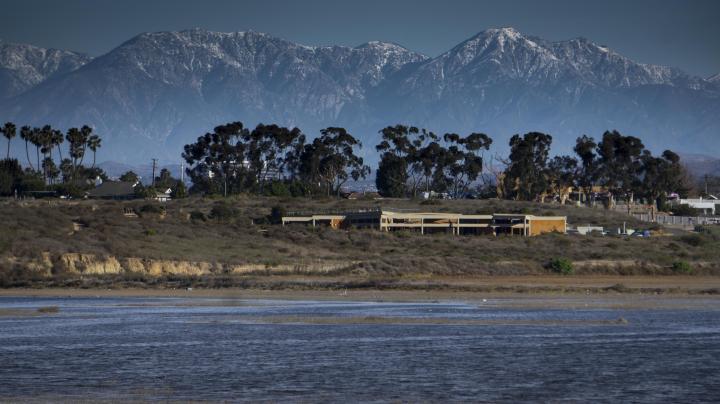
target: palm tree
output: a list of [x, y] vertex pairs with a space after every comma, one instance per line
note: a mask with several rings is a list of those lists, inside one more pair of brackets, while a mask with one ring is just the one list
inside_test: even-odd
[[11, 122], [6, 122], [2, 128], [0, 128], [0, 130], [7, 139], [8, 141], [7, 150], [7, 154], [6, 159], [9, 159], [10, 145], [11, 139], [15, 137], [16, 135], [16, 126]]
[[52, 137], [53, 143], [57, 148], [59, 155], [59, 161], [62, 162], [63, 158], [62, 153], [62, 149], [60, 146], [64, 141], [64, 136], [61, 130], [53, 130], [52, 133]]
[[97, 149], [101, 147], [101, 138], [97, 135], [91, 135], [88, 139], [87, 143], [87, 147], [93, 152], [93, 163], [91, 168], [95, 168], [96, 158], [96, 153]]
[[40, 151], [43, 156], [43, 164], [42, 164], [44, 176], [47, 182], [48, 176], [48, 164], [44, 161], [49, 160], [54, 163], [52, 160], [52, 150], [54, 147], [53, 129], [50, 125], [46, 125], [38, 131], [38, 142], [40, 145]]
[[33, 131], [31, 127], [29, 126], [23, 126], [20, 131], [20, 135], [21, 139], [25, 141], [26, 147], [26, 155], [28, 163], [32, 171], [34, 169], [29, 156], [28, 142], [31, 142], [33, 138]]
[[91, 135], [92, 135], [93, 129], [87, 125], [83, 125], [80, 129], [81, 137], [81, 141], [80, 145], [82, 146], [82, 153], [80, 161], [80, 165], [82, 165], [84, 159], [85, 151], [88, 145], [88, 140]]
[[60, 172], [54, 161], [51, 157], [47, 157], [42, 161], [43, 171], [46, 177], [46, 181], [48, 181], [51, 185], [56, 181], [54, 181], [58, 176]]
[[38, 171], [39, 171], [41, 166], [40, 163], [40, 152], [41, 140], [42, 136], [40, 128], [34, 127], [32, 130], [31, 134], [30, 141], [36, 148], [36, 155]]

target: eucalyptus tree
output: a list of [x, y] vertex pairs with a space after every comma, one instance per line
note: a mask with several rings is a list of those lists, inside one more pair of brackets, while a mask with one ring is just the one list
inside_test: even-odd
[[383, 190], [386, 195], [401, 196], [410, 195], [415, 197], [419, 188], [426, 176], [424, 163], [421, 151], [430, 144], [439, 140], [437, 135], [426, 129], [412, 126], [399, 125], [389, 126], [381, 130], [381, 142], [374, 148], [382, 154], [376, 177], [376, 184], [379, 190]]
[[[597, 153], [600, 165], [599, 174], [600, 179], [613, 195], [629, 195], [629, 201], [632, 202], [635, 193], [640, 187], [639, 175], [642, 169], [642, 156], [645, 149], [641, 139], [631, 136], [625, 136], [617, 131], [606, 131], [597, 146]], [[609, 203], [614, 204], [614, 197]]]
[[254, 174], [260, 186], [261, 193], [265, 183], [272, 173], [277, 177], [285, 178], [289, 173], [292, 178], [299, 164], [299, 156], [304, 147], [305, 137], [301, 130], [297, 128], [290, 129], [273, 124], [269, 125], [259, 124], [254, 130], [245, 133], [244, 137], [246, 148], [245, 155], [250, 169]]
[[578, 160], [570, 156], [557, 156], [549, 161], [547, 170], [551, 191], [559, 196], [561, 204], [564, 204], [569, 196], [572, 189], [578, 182], [579, 175]]
[[517, 200], [534, 200], [545, 192], [549, 187], [547, 168], [550, 147], [552, 143], [552, 135], [537, 132], [530, 132], [521, 137], [519, 134], [514, 135], [509, 142], [510, 147], [509, 164], [505, 172], [504, 187], [507, 195]]
[[192, 181], [196, 190], [211, 193], [222, 192], [226, 197], [228, 192], [233, 193], [246, 189], [247, 183], [247, 169], [244, 164], [246, 147], [242, 140], [248, 136], [248, 131], [241, 122], [235, 122], [215, 127], [213, 131], [197, 138], [195, 143], [185, 145], [182, 156], [189, 165], [186, 170]]
[[483, 169], [483, 161], [482, 150], [488, 150], [492, 143], [492, 139], [484, 133], [472, 133], [465, 138], [455, 133], [447, 133], [442, 137], [448, 146], [442, 153], [441, 161], [442, 165], [441, 169], [444, 174], [444, 181], [448, 190], [453, 197], [457, 198], [467, 193], [469, 186], [478, 179]]
[[576, 139], [576, 144], [573, 150], [579, 159], [579, 165], [576, 176], [576, 183], [585, 195], [590, 195], [600, 173], [599, 166], [599, 160], [596, 152], [597, 144], [594, 138], [584, 135]]
[[389, 126], [379, 131], [382, 141], [374, 147], [381, 154], [378, 169], [376, 173], [376, 186], [382, 195], [390, 197], [404, 197], [407, 193], [409, 175], [408, 168], [415, 157], [416, 149], [409, 138], [410, 134], [417, 134], [420, 130], [415, 127], [410, 127], [398, 124], [394, 126]]
[[369, 166], [365, 165], [362, 158], [355, 154], [356, 149], [360, 149], [363, 145], [345, 129], [338, 127], [329, 127], [321, 130], [321, 136], [305, 146], [300, 159], [300, 176], [306, 181], [311, 183], [316, 182], [325, 188], [328, 196], [332, 193], [339, 195], [342, 186], [351, 178], [356, 181], [367, 176], [370, 172]]
[[446, 186], [444, 171], [445, 162], [447, 161], [447, 150], [438, 141], [433, 140], [424, 147], [418, 150], [417, 163], [423, 179], [425, 191], [428, 192], [432, 189], [442, 192]]
[[689, 187], [686, 184], [686, 173], [678, 155], [670, 150], [665, 150], [660, 157], [654, 157], [649, 151], [645, 150], [641, 158], [642, 166], [641, 194], [651, 202], [657, 205], [658, 208], [662, 208], [667, 198], [669, 192], [676, 192], [683, 195], [689, 191]]

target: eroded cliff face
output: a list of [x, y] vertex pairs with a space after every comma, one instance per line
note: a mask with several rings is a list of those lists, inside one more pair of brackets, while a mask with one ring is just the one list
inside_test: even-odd
[[[308, 263], [286, 264], [234, 264], [215, 262], [155, 259], [134, 257], [119, 257], [104, 255], [73, 253], [53, 254], [44, 252], [34, 258], [7, 256], [0, 256], [0, 269], [19, 268], [35, 276], [48, 277], [58, 274], [93, 276], [133, 274], [155, 277], [171, 275], [181, 276], [228, 275], [335, 275], [342, 274], [369, 275], [367, 270], [360, 261], [317, 261]], [[617, 274], [632, 275], [673, 274], [672, 269], [655, 263], [639, 260], [582, 260], [572, 262], [576, 274]], [[487, 264], [480, 262], [471, 268], [464, 268], [462, 274], [489, 275], [534, 275], [548, 273], [541, 263], [528, 261], [500, 261]], [[711, 273], [719, 268], [714, 262], [695, 261], [691, 264], [695, 270], [704, 273]], [[423, 269], [408, 265], [404, 270], [414, 275], [433, 274], [433, 270]], [[393, 272], [394, 276], [402, 274]]]
[[294, 273], [321, 274], [346, 268], [354, 264], [347, 262], [325, 262], [289, 265], [285, 264], [272, 265], [254, 264], [232, 264], [212, 262], [153, 259], [130, 257], [121, 257], [76, 253], [66, 253], [55, 255], [45, 252], [38, 257], [33, 259], [10, 257], [0, 258], [0, 266], [21, 266], [31, 271], [48, 276], [58, 273], [65, 273], [83, 275], [115, 275], [125, 273], [135, 273], [153, 276], [172, 275], [182, 275], [186, 276], [215, 274]]

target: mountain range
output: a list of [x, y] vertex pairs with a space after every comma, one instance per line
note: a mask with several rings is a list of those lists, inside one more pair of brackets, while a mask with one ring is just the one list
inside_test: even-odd
[[609, 128], [639, 137], [656, 152], [668, 148], [687, 153], [717, 154], [720, 143], [720, 75], [705, 79], [669, 67], [638, 63], [602, 45], [583, 38], [553, 42], [518, 32], [514, 28], [487, 29], [436, 57], [429, 57], [393, 43], [374, 41], [355, 47], [333, 46], [306, 46], [258, 32], [220, 33], [197, 29], [175, 32], [144, 33], [133, 38], [104, 55], [94, 58], [77, 53], [0, 42], [0, 120], [33, 125], [51, 124], [61, 128], [89, 124], [104, 138], [98, 158], [138, 165], [156, 156], [168, 162], [178, 162], [182, 146], [221, 123], [239, 120], [252, 127], [261, 121], [301, 127], [310, 137], [326, 126], [344, 126], [363, 141], [365, 156], [374, 161], [379, 129], [390, 124], [405, 123], [426, 127], [437, 132], [485, 132], [495, 139], [496, 150], [504, 151], [512, 134], [535, 130], [553, 134], [556, 153], [570, 151], [576, 137], [586, 134], [598, 137]]

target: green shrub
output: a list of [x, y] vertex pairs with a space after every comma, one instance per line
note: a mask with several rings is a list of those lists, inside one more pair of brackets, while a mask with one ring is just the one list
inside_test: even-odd
[[266, 188], [265, 193], [269, 196], [284, 197], [288, 197], [292, 195], [285, 183], [281, 181], [275, 180], [270, 183]]
[[165, 209], [165, 208], [156, 204], [146, 204], [141, 207], [140, 208], [140, 212], [143, 213], [151, 213], [158, 214], [162, 213]]
[[190, 212], [190, 219], [193, 221], [206, 221], [207, 219], [206, 215], [202, 212], [197, 210], [194, 210]]
[[692, 272], [692, 268], [688, 262], [684, 261], [677, 261], [672, 263], [672, 270], [677, 273], [682, 273], [687, 274]]
[[287, 215], [286, 209], [282, 206], [273, 206], [271, 210], [271, 213], [269, 219], [270, 223], [275, 224], [280, 224], [282, 220], [282, 217]]
[[704, 244], [706, 240], [699, 234], [686, 234], [688, 235], [683, 235], [679, 240], [689, 245], [694, 247], [698, 247]]
[[702, 235], [710, 238], [714, 241], [720, 240], [720, 228], [717, 226], [701, 225], [697, 225], [699, 226], [695, 226], [695, 231]]
[[151, 198], [155, 197], [157, 192], [156, 191], [153, 187], [146, 187], [141, 184], [139, 184], [134, 187], [134, 193], [136, 197], [141, 198]]
[[145, 231], [145, 235], [148, 236], [153, 236], [157, 234], [157, 231], [154, 229], [146, 229]]
[[210, 217], [216, 220], [221, 221], [228, 221], [238, 216], [239, 212], [238, 210], [229, 204], [220, 202], [222, 203], [216, 203], [212, 208], [210, 213]]
[[682, 205], [677, 205], [672, 208], [672, 213], [677, 216], [698, 216], [700, 212], [696, 209], [689, 206], [689, 205], [684, 204]]
[[572, 263], [569, 259], [563, 258], [554, 258], [547, 264], [548, 268], [557, 273], [564, 275], [569, 275], [573, 273], [573, 267]]
[[188, 192], [187, 188], [183, 182], [178, 181], [174, 188], [172, 189], [171, 196], [174, 199], [180, 199], [185, 198], [188, 196]]
[[307, 184], [303, 182], [299, 181], [291, 181], [287, 186], [288, 190], [292, 197], [303, 197], [313, 195], [314, 191], [311, 184]]

